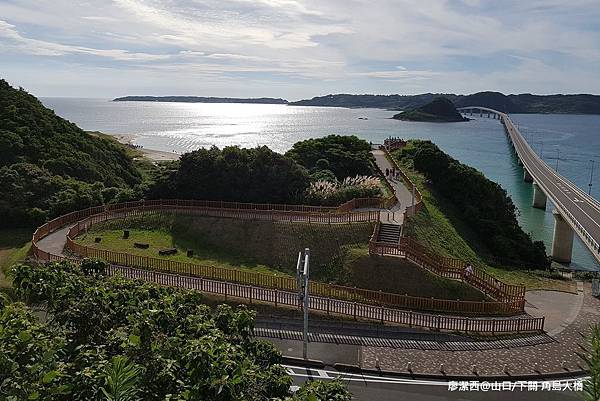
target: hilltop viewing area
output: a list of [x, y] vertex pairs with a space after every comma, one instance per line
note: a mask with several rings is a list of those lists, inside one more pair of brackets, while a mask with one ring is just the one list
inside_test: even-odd
[[183, 0], [54, 1], [0, 0], [0, 362], [0, 401], [600, 401], [600, 77], [597, 66], [600, 53], [600, 5], [595, 2], [390, 1], [276, 0], [247, 1]]

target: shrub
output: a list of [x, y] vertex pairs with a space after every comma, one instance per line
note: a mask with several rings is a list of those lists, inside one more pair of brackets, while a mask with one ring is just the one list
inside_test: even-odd
[[381, 197], [382, 193], [379, 183], [378, 177], [362, 176], [348, 177], [341, 182], [321, 180], [311, 183], [305, 194], [305, 199], [309, 204], [318, 205], [323, 205], [336, 206], [354, 198]]

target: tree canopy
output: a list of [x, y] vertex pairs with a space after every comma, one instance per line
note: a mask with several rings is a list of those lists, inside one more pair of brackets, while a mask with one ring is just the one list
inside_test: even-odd
[[201, 149], [182, 155], [178, 168], [166, 173], [151, 190], [150, 196], [156, 198], [166, 198], [197, 199], [267, 203], [287, 203], [300, 201], [304, 191], [308, 184], [308, 172], [292, 160], [271, 150], [266, 146], [249, 149], [230, 146], [222, 149], [215, 147], [208, 149]]
[[21, 89], [14, 89], [5, 80], [0, 80], [0, 188], [0, 226], [21, 226], [36, 225], [48, 218], [64, 212], [103, 203], [102, 190], [106, 188], [116, 188], [120, 190], [133, 187], [141, 183], [141, 175], [124, 149], [108, 139], [90, 135], [68, 121], [57, 116], [37, 99]]
[[347, 177], [362, 176], [369, 176], [374, 174], [372, 165], [373, 161], [370, 143], [355, 136], [330, 135], [325, 137], [309, 139], [297, 142], [292, 147], [285, 155], [294, 160], [312, 172], [316, 170], [323, 170], [323, 166], [327, 166], [327, 169], [333, 172], [339, 181]]
[[7, 303], [5, 298], [0, 298], [0, 398], [12, 401], [23, 400], [146, 400], [150, 401], [181, 400], [264, 400], [273, 399], [350, 401], [348, 391], [337, 383], [303, 386], [296, 396], [290, 393], [291, 378], [280, 364], [281, 355], [272, 344], [252, 337], [254, 313], [244, 307], [219, 306], [213, 310], [201, 303], [202, 296], [196, 292], [174, 289], [122, 278], [103, 276], [103, 262], [86, 261], [81, 269], [67, 262], [35, 266], [24, 264], [13, 267], [13, 284], [16, 295], [31, 305], [44, 306], [50, 319], [42, 324], [23, 303]]
[[399, 157], [412, 159], [415, 169], [424, 174], [436, 191], [455, 205], [460, 217], [477, 235], [495, 260], [510, 266], [548, 266], [548, 260], [543, 242], [532, 240], [530, 235], [523, 231], [516, 218], [516, 208], [507, 192], [498, 184], [488, 179], [479, 171], [462, 163], [446, 154], [430, 141], [414, 140], [398, 153]]

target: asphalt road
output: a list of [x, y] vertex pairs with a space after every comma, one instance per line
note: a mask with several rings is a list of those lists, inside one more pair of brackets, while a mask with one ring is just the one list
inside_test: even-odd
[[[599, 247], [600, 241], [600, 202], [586, 193], [545, 163], [528, 144], [508, 115], [491, 109], [481, 108], [499, 114], [504, 120], [510, 137], [524, 166], [533, 178], [534, 182], [538, 184], [557, 207], [565, 219], [573, 226], [579, 225], [583, 229], [577, 228], [575, 230], [594, 256], [600, 261], [600, 251]], [[573, 217], [576, 223], [569, 221], [567, 213]], [[593, 241], [586, 237], [584, 230], [588, 233]]]
[[[515, 389], [511, 391], [450, 391], [447, 381], [418, 380], [379, 376], [344, 373], [331, 370], [286, 366], [289, 372], [294, 378], [294, 383], [297, 387], [307, 380], [332, 380], [338, 377], [342, 380], [353, 395], [353, 400], [362, 401], [436, 401], [448, 400], [483, 401], [509, 400], [526, 401], [565, 401], [581, 399], [579, 393], [572, 391], [554, 391], [542, 390], [542, 383], [538, 384], [537, 391], [527, 390], [527, 383], [524, 383], [524, 390], [520, 390], [521, 383], [515, 382]], [[567, 381], [560, 381], [561, 389], [565, 387]], [[569, 381], [569, 385], [574, 385], [574, 381]]]

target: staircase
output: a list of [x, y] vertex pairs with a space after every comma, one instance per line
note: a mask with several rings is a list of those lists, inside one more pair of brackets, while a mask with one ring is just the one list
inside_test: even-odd
[[377, 242], [382, 242], [389, 243], [398, 244], [400, 240], [401, 226], [399, 225], [381, 223], [377, 239]]

